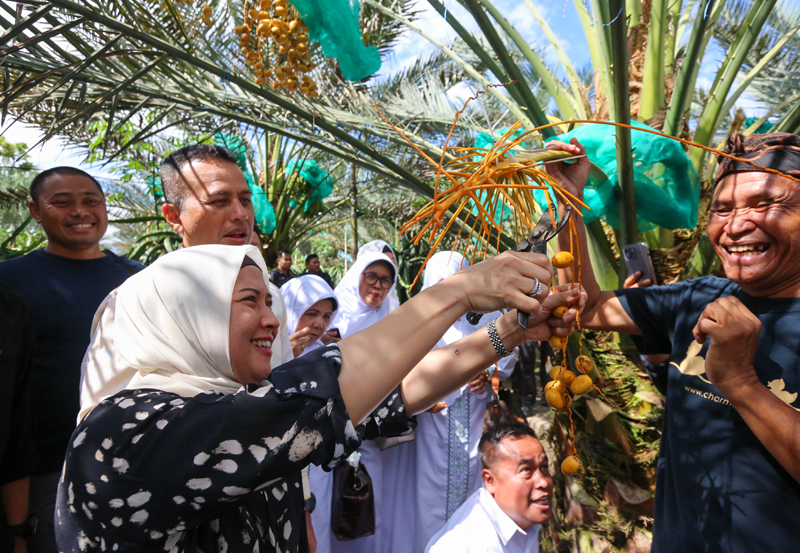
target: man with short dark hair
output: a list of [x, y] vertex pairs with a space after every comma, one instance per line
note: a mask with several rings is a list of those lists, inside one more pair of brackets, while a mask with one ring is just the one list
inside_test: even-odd
[[78, 168], [56, 167], [36, 175], [31, 185], [29, 209], [32, 216], [42, 227], [48, 238], [46, 247], [0, 264], [0, 283], [18, 292], [32, 308], [36, 332], [36, 344], [33, 371], [34, 439], [39, 459], [38, 469], [31, 479], [31, 510], [39, 514], [37, 531], [28, 541], [28, 552], [56, 551], [53, 529], [53, 513], [58, 478], [63, 464], [68, 441], [74, 429], [79, 409], [79, 386], [81, 362], [90, 340], [91, 323], [96, 310], [107, 294], [140, 269], [141, 265], [101, 250], [99, 244], [108, 226], [107, 210], [102, 189], [96, 179]]
[[319, 257], [316, 253], [312, 253], [307, 256], [305, 261], [306, 267], [306, 271], [303, 272], [301, 276], [304, 275], [309, 274], [317, 276], [321, 278], [332, 288], [334, 288], [332, 280], [329, 274], [321, 270]]
[[188, 236], [192, 237], [194, 245], [205, 244], [249, 245], [253, 224], [254, 215], [250, 189], [244, 175], [230, 152], [224, 148], [203, 144], [195, 144], [173, 152], [162, 162], [160, 171], [165, 200], [161, 210], [169, 225], [177, 232], [183, 235], [183, 247], [189, 247]]
[[279, 250], [277, 256], [277, 269], [271, 273], [271, 278], [273, 283], [280, 287], [294, 277], [291, 271], [292, 263], [292, 252], [285, 250]]
[[551, 515], [552, 481], [548, 467], [548, 461], [542, 446], [532, 429], [525, 424], [515, 422], [499, 424], [488, 429], [480, 440], [479, 449], [484, 487], [470, 497], [452, 516], [444, 527], [428, 543], [425, 553], [530, 553], [539, 551], [538, 537], [540, 525], [549, 521]]

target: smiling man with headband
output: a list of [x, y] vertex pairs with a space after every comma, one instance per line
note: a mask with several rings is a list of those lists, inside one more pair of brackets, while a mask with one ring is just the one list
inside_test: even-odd
[[[642, 336], [645, 354], [670, 354], [667, 400], [658, 469], [652, 551], [723, 551], [735, 553], [794, 550], [799, 536], [795, 519], [800, 509], [800, 362], [800, 181], [800, 137], [783, 132], [744, 138], [735, 133], [728, 142], [726, 152], [779, 173], [772, 173], [740, 161], [721, 159], [710, 209], [707, 234], [728, 278], [703, 277], [666, 286], [601, 292], [590, 266], [583, 265], [583, 283], [590, 298], [580, 318], [584, 328], [617, 331]], [[590, 162], [584, 159], [572, 165], [557, 164], [550, 171], [568, 191], [582, 197]], [[557, 148], [576, 154], [585, 153], [578, 143], [558, 143]], [[580, 241], [584, 260], [588, 258], [585, 238]], [[584, 227], [577, 218], [578, 231], [583, 235]]]

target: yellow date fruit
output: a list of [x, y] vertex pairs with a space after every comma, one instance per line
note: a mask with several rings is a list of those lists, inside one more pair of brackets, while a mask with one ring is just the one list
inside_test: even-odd
[[551, 314], [555, 317], [560, 318], [562, 318], [565, 313], [569, 310], [568, 306], [564, 305], [560, 305], [562, 306], [558, 306], [552, 310]]
[[569, 267], [573, 264], [573, 255], [569, 252], [563, 251], [555, 254], [552, 259], [552, 263], [554, 267], [562, 269]]
[[553, 408], [560, 411], [566, 409], [566, 403], [565, 398], [570, 397], [560, 392], [555, 386], [545, 392], [545, 398], [548, 404]]
[[563, 370], [558, 376], [558, 380], [567, 387], [569, 387], [571, 383], [575, 380], [575, 375], [572, 371], [568, 370]]
[[554, 335], [549, 338], [549, 342], [552, 347], [557, 350], [561, 350], [567, 342], [566, 338]]
[[552, 380], [545, 385], [545, 392], [552, 389], [556, 390], [559, 394], [563, 395], [567, 393], [567, 388], [563, 384], [563, 383], [558, 380]]
[[592, 361], [587, 355], [581, 355], [576, 358], [575, 362], [575, 366], [584, 373], [588, 373], [592, 371], [594, 367], [594, 365]]
[[570, 389], [575, 395], [579, 396], [584, 394], [593, 388], [593, 381], [589, 376], [585, 375], [578, 375], [570, 385]]
[[569, 476], [573, 474], [579, 470], [581, 466], [580, 460], [576, 456], [572, 455], [567, 457], [562, 461], [561, 466], [561, 470], [564, 475]]

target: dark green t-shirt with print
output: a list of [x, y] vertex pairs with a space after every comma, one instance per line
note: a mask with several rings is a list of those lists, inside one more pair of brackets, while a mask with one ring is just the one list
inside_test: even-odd
[[653, 553], [680, 552], [715, 552], [746, 553], [795, 550], [800, 547], [800, 484], [783, 469], [758, 440], [734, 408], [709, 381], [705, 373], [705, 357], [710, 341], [702, 346], [695, 341], [692, 330], [705, 307], [719, 297], [735, 295], [761, 320], [762, 329], [754, 365], [760, 381], [777, 396], [800, 411], [800, 298], [759, 298], [748, 295], [729, 279], [706, 277], [666, 286], [616, 291], [623, 306], [643, 333], [644, 353], [670, 353], [667, 398], [657, 476]]

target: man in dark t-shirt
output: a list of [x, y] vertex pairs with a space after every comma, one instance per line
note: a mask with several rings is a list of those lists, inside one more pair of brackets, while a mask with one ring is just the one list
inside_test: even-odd
[[[735, 133], [728, 142], [728, 153], [779, 172], [775, 174], [742, 162], [723, 158], [717, 175], [707, 232], [727, 278], [704, 277], [667, 286], [601, 292], [590, 266], [583, 265], [583, 284], [590, 298], [580, 316], [583, 328], [618, 331], [641, 336], [644, 354], [669, 354], [666, 402], [656, 489], [652, 552], [709, 552], [744, 553], [794, 550], [800, 542], [800, 528], [796, 521], [800, 508], [800, 314], [800, 181], [800, 137], [783, 132], [741, 138]], [[548, 169], [564, 188], [581, 199], [590, 163], [584, 158], [571, 165], [561, 163]], [[550, 146], [578, 155], [586, 153], [581, 145], [550, 142]], [[583, 259], [589, 259], [582, 222], [576, 217]], [[568, 238], [559, 238], [561, 249], [569, 247]]]
[[277, 254], [277, 269], [271, 273], [271, 280], [276, 286], [280, 287], [294, 277], [291, 271], [292, 263], [292, 256], [291, 252], [284, 250], [280, 250]]
[[75, 427], [79, 408], [79, 385], [82, 359], [89, 344], [92, 319], [96, 310], [107, 294], [140, 269], [141, 265], [101, 250], [99, 244], [107, 228], [108, 222], [105, 200], [99, 183], [84, 171], [68, 167], [58, 167], [39, 173], [31, 184], [29, 210], [49, 238], [46, 246], [27, 255], [0, 263], [0, 283], [18, 292], [29, 304], [33, 312], [36, 339], [33, 372], [34, 441], [39, 459], [38, 469], [31, 478], [31, 510], [39, 513], [38, 529], [28, 542], [28, 552], [56, 551], [53, 533], [53, 511], [58, 477], [63, 464], [68, 441]]

